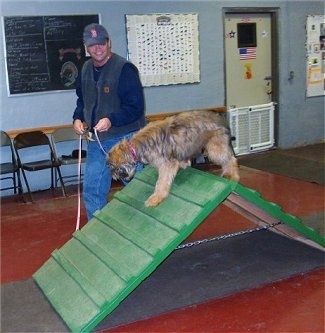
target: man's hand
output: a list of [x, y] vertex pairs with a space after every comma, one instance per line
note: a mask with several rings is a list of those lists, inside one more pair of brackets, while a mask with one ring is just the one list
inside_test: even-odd
[[73, 123], [74, 131], [75, 129], [76, 134], [81, 135], [85, 134], [84, 133], [84, 126], [82, 121], [78, 119], [76, 119]]
[[103, 118], [101, 119], [100, 119], [94, 128], [95, 129], [99, 132], [101, 132], [108, 131], [111, 126], [111, 122], [110, 122], [109, 118]]

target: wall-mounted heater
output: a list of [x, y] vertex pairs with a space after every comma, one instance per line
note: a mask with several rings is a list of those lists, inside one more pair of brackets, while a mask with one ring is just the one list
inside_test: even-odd
[[229, 108], [227, 114], [232, 137], [234, 137], [232, 144], [236, 155], [247, 154], [267, 150], [274, 146], [274, 102], [271, 103], [245, 107], [233, 108]]

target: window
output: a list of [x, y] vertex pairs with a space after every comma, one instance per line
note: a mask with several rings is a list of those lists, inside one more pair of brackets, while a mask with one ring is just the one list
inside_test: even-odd
[[237, 42], [238, 40], [238, 48], [247, 47], [255, 47], [257, 46], [256, 39], [256, 23], [238, 23], [237, 25], [238, 37]]

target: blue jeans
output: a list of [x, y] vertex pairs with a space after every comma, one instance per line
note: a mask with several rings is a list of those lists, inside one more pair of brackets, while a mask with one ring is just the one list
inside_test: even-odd
[[[83, 200], [85, 205], [88, 221], [92, 218], [95, 211], [103, 208], [107, 203], [108, 194], [110, 190], [112, 181], [110, 169], [106, 163], [106, 155], [102, 150], [97, 140], [93, 141], [90, 141], [88, 145], [86, 162], [85, 166], [83, 188]], [[107, 139], [100, 142], [105, 152], [108, 153], [111, 148], [125, 137], [129, 138], [135, 133], [128, 133], [130, 134], [111, 139]]]

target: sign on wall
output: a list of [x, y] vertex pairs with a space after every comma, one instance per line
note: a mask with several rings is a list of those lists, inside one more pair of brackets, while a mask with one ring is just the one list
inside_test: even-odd
[[199, 57], [199, 45], [198, 14], [193, 14], [160, 14], [138, 15], [126, 15], [127, 38], [128, 44], [128, 58], [138, 67], [140, 74], [143, 86], [153, 86], [190, 83], [200, 82]]
[[306, 28], [307, 38], [306, 44], [307, 54], [307, 89], [306, 93], [308, 98], [309, 97], [325, 95], [325, 15], [308, 15], [307, 18]]
[[3, 18], [3, 23], [5, 38], [5, 56], [7, 72], [7, 78], [8, 94], [11, 95], [46, 92], [50, 91], [75, 89], [75, 84], [76, 78], [86, 58], [82, 37], [84, 27], [91, 23], [99, 23], [99, 15], [61, 15], [59, 16], [12, 16]]

